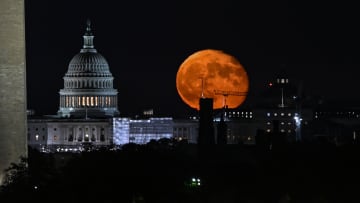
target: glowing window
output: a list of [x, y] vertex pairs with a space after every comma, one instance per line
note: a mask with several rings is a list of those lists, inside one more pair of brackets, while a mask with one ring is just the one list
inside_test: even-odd
[[72, 97], [71, 98], [72, 107], [75, 107], [75, 99], [76, 98]]
[[94, 106], [94, 97], [91, 97], [90, 100], [91, 106]]
[[277, 113], [274, 113], [274, 116], [277, 116]]
[[39, 135], [37, 133], [35, 136], [35, 140], [38, 141], [39, 139]]
[[266, 130], [267, 132], [271, 132], [271, 130], [269, 129]]
[[267, 113], [267, 116], [270, 117], [270, 113]]

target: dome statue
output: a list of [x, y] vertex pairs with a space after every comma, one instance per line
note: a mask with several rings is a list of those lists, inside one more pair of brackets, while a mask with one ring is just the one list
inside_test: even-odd
[[60, 103], [58, 115], [62, 117], [109, 117], [118, 115], [119, 113], [117, 106], [117, 90], [113, 88], [113, 77], [110, 71], [108, 63], [106, 60], [94, 47], [93, 41], [94, 37], [92, 33], [89, 20], [88, 19], [86, 30], [83, 37], [84, 43], [83, 47], [80, 52], [73, 57], [69, 64], [68, 69], [64, 77], [64, 88], [60, 90]]

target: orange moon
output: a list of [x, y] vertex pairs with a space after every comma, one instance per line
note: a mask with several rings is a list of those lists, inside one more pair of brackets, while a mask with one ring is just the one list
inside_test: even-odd
[[184, 61], [179, 68], [176, 77], [176, 86], [178, 93], [183, 101], [192, 108], [199, 110], [199, 99], [202, 97], [209, 98], [213, 98], [213, 109], [220, 109], [224, 107], [224, 102], [230, 108], [236, 108], [244, 102], [249, 88], [249, 83], [248, 76], [244, 68], [236, 58], [219, 50], [206, 49], [194, 53], [184, 60]]

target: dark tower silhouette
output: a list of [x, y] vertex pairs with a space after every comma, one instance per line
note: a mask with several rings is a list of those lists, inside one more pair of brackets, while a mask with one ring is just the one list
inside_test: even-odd
[[227, 144], [227, 125], [225, 121], [225, 114], [227, 107], [226, 105], [222, 110], [221, 114], [220, 121], [217, 126], [217, 144], [219, 145], [223, 145]]
[[213, 99], [211, 98], [200, 98], [200, 103], [199, 118], [200, 116], [199, 123], [199, 129], [198, 144], [202, 146], [209, 146], [215, 144], [214, 130], [213, 121]]

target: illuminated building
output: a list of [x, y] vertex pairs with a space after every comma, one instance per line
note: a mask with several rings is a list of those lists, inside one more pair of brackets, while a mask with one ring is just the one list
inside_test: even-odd
[[[73, 57], [69, 64], [67, 73], [64, 78], [64, 89], [60, 89], [60, 102], [58, 115], [44, 116], [37, 118], [33, 111], [28, 110], [28, 145], [43, 152], [76, 152], [84, 150], [101, 148], [130, 143], [145, 144], [152, 140], [157, 140], [163, 138], [171, 138], [173, 134], [173, 122], [172, 118], [160, 118], [134, 119], [117, 117], [119, 113], [117, 106], [117, 91], [113, 87], [113, 78], [110, 72], [108, 64], [104, 57], [95, 50], [93, 43], [93, 36], [90, 26], [90, 21], [88, 21], [84, 37], [84, 43], [83, 47], [79, 53]], [[145, 116], [153, 116], [153, 110], [151, 109], [143, 112]]]
[[164, 138], [173, 138], [175, 130], [177, 137], [181, 136], [181, 138], [190, 142], [196, 143], [197, 133], [197, 123], [190, 122], [175, 121], [169, 117], [152, 117], [144, 119], [135, 119], [123, 117], [112, 117], [114, 118], [96, 119], [60, 119], [56, 118], [28, 119], [28, 145], [43, 152], [77, 152], [89, 149], [97, 149], [103, 147], [109, 148], [113, 146], [118, 147], [122, 145], [130, 143], [141, 144], [145, 144], [153, 140], [158, 140]]
[[112, 142], [112, 126], [111, 119], [58, 119], [54, 118], [30, 119], [28, 121], [28, 145], [43, 152], [75, 152], [82, 151], [87, 149], [105, 147], [109, 146]]
[[130, 143], [141, 144], [145, 144], [153, 140], [158, 140], [164, 138], [173, 138], [173, 118], [163, 117], [161, 118], [135, 119], [125, 118], [113, 118], [113, 130], [114, 134], [113, 139], [115, 145], [121, 145]]
[[94, 37], [91, 31], [90, 25], [90, 21], [88, 21], [86, 31], [83, 37], [84, 41], [83, 47], [79, 53], [73, 57], [69, 64], [67, 72], [64, 77], [64, 89], [60, 89], [60, 105], [58, 113], [61, 117], [83, 117], [90, 116], [95, 117], [114, 116], [118, 115], [117, 100], [117, 90], [113, 88], [113, 77], [109, 69], [109, 66], [105, 58], [94, 48], [93, 39]]

